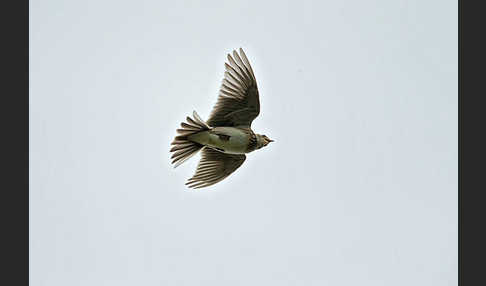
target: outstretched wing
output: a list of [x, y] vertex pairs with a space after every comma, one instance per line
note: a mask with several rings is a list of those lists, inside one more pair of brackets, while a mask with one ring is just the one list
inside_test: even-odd
[[243, 126], [250, 127], [252, 122], [259, 114], [260, 110], [259, 95], [256, 80], [252, 69], [244, 51], [240, 48], [240, 55], [235, 51], [233, 51], [233, 57], [228, 53], [229, 64], [225, 62], [225, 75], [220, 90], [218, 100], [212, 111], [210, 116], [207, 122], [209, 126], [217, 127], [218, 126]]
[[222, 180], [228, 176], [241, 166], [247, 157], [242, 154], [227, 154], [212, 149], [208, 147], [204, 147], [201, 153], [202, 157], [199, 163], [194, 176], [187, 181], [186, 185], [191, 188], [200, 188], [212, 185]]

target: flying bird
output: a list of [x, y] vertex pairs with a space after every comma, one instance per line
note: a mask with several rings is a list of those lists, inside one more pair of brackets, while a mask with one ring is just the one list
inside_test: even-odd
[[244, 52], [240, 47], [239, 54], [234, 50], [233, 55], [227, 54], [228, 61], [225, 65], [225, 72], [217, 101], [207, 121], [202, 120], [195, 110], [192, 118], [188, 116], [185, 122], [181, 122], [181, 128], [176, 130], [178, 134], [170, 145], [175, 145], [169, 150], [173, 153], [171, 158], [175, 168], [200, 151], [202, 155], [195, 173], [185, 184], [190, 188], [198, 188], [207, 187], [219, 182], [226, 178], [242, 165], [246, 158], [246, 154], [266, 146], [273, 141], [265, 135], [255, 134], [251, 128], [251, 123], [260, 113], [259, 93], [254, 73]]

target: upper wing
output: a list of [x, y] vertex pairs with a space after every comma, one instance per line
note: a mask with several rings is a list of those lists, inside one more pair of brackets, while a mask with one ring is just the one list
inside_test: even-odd
[[241, 59], [236, 51], [233, 51], [234, 58], [228, 53], [229, 64], [225, 63], [226, 70], [222, 85], [220, 89], [218, 100], [212, 111], [207, 123], [211, 126], [215, 127], [220, 126], [245, 126], [250, 127], [252, 122], [258, 115], [260, 111], [259, 95], [256, 80], [253, 71], [245, 54], [241, 48], [239, 48]]
[[227, 154], [212, 149], [208, 147], [204, 147], [202, 151], [202, 157], [198, 165], [196, 172], [193, 177], [188, 180], [186, 184], [191, 188], [200, 188], [212, 185], [222, 180], [228, 176], [241, 166], [247, 157], [242, 154]]

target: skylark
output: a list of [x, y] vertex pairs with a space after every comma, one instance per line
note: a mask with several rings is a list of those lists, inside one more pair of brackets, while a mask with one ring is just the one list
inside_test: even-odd
[[194, 111], [193, 118], [187, 117], [187, 122], [181, 122], [181, 129], [177, 129], [178, 134], [171, 144], [170, 152], [174, 152], [171, 157], [173, 164], [177, 167], [201, 150], [202, 156], [195, 173], [186, 183], [190, 188], [200, 188], [210, 186], [226, 178], [242, 165], [246, 158], [245, 154], [266, 146], [273, 141], [266, 136], [254, 133], [251, 129], [251, 123], [260, 113], [259, 93], [254, 73], [244, 52], [240, 47], [239, 54], [235, 51], [227, 56], [229, 63], [225, 63], [225, 75], [221, 85], [217, 102], [213, 109], [209, 118], [206, 122]]

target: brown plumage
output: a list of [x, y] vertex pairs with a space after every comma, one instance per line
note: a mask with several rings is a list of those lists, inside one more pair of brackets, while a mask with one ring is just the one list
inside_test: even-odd
[[176, 167], [201, 150], [202, 156], [195, 173], [186, 183], [190, 188], [200, 188], [212, 185], [226, 178], [242, 165], [246, 158], [245, 154], [260, 148], [273, 141], [264, 135], [255, 134], [251, 129], [251, 123], [260, 113], [259, 93], [254, 73], [250, 64], [243, 50], [240, 47], [239, 54], [233, 50], [233, 56], [228, 54], [228, 61], [225, 65], [224, 79], [220, 88], [218, 99], [207, 121], [203, 121], [194, 110], [193, 118], [187, 117], [187, 122], [182, 122], [180, 127], [177, 131], [179, 135], [174, 138], [170, 152], [174, 152], [171, 158]]

